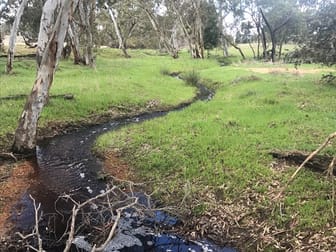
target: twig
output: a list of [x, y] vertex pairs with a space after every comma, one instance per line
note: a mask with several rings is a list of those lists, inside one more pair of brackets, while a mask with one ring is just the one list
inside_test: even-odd
[[28, 244], [26, 247], [34, 251], [39, 252], [45, 252], [45, 250], [43, 248], [42, 240], [39, 231], [39, 213], [41, 205], [40, 202], [37, 207], [35, 199], [30, 195], [29, 196], [33, 202], [34, 207], [35, 221], [35, 226], [33, 232], [25, 236], [19, 232], [17, 232], [15, 233], [21, 237], [21, 239], [26, 240], [29, 238], [34, 237], [36, 236], [38, 243], [38, 249]]
[[276, 199], [280, 198], [289, 185], [294, 179], [299, 172], [306, 164], [308, 162], [316, 155], [321, 151], [328, 145], [330, 141], [336, 137], [336, 132], [335, 132], [331, 134], [330, 134], [326, 140], [314, 151], [307, 157], [304, 161], [296, 170], [290, 178], [286, 185], [281, 189], [279, 193], [275, 198]]
[[18, 161], [17, 157], [12, 153], [0, 153], [0, 157], [8, 158], [12, 158], [16, 163]]
[[32, 200], [34, 205], [35, 215], [35, 232], [37, 237], [38, 243], [38, 251], [40, 252], [44, 251], [43, 248], [42, 244], [42, 240], [39, 232], [39, 218], [38, 214], [41, 206], [40, 202], [37, 207], [36, 204], [36, 202], [34, 198], [30, 195], [29, 196]]
[[111, 229], [108, 236], [105, 241], [100, 247], [96, 248], [95, 249], [95, 245], [93, 250], [92, 251], [92, 252], [97, 251], [101, 251], [105, 250], [106, 247], [111, 240], [115, 232], [117, 226], [121, 217], [121, 213], [126, 209], [131, 207], [138, 203], [138, 198], [135, 198], [135, 201], [127, 205], [116, 210], [117, 212], [117, 216]]

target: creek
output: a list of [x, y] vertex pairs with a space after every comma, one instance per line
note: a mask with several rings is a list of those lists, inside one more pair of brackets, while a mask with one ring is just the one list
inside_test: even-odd
[[[41, 206], [43, 216], [40, 223], [44, 233], [48, 233], [48, 239], [57, 239], [64, 231], [66, 224], [58, 215], [54, 208], [71, 210], [68, 203], [57, 200], [59, 196], [64, 193], [75, 195], [79, 199], [83, 200], [93, 197], [106, 189], [106, 183], [98, 179], [97, 174], [102, 170], [102, 163], [91, 151], [92, 146], [98, 136], [106, 132], [118, 129], [132, 123], [138, 123], [166, 115], [169, 111], [147, 113], [137, 116], [113, 121], [99, 125], [93, 126], [73, 132], [40, 141], [36, 151], [37, 174], [34, 182], [13, 209], [12, 221], [15, 225], [15, 229], [21, 232], [26, 232], [34, 227], [35, 221], [34, 206], [29, 196], [30, 194]], [[163, 211], [155, 211], [154, 216], [143, 223], [139, 223], [136, 217], [126, 211], [119, 223], [117, 233], [105, 251], [178, 251], [237, 251], [231, 248], [218, 246], [208, 241], [189, 241], [172, 233], [161, 233], [156, 231], [155, 225], [175, 226], [179, 221]], [[90, 251], [91, 247], [83, 236], [78, 236], [71, 251]], [[212, 97], [214, 92], [199, 84], [199, 91], [195, 100], [209, 101]], [[46, 251], [63, 251], [64, 245], [50, 245]], [[171, 111], [179, 111], [192, 103], [187, 103]], [[140, 199], [145, 197], [142, 191], [138, 193]], [[50, 220], [54, 222], [50, 231]]]

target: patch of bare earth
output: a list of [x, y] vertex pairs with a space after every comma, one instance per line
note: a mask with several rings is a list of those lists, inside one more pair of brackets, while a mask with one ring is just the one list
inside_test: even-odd
[[9, 218], [11, 215], [12, 208], [32, 183], [34, 179], [35, 173], [34, 165], [31, 161], [26, 161], [13, 164], [4, 164], [0, 166], [0, 236], [2, 240], [6, 234], [11, 228], [11, 224]]
[[118, 179], [121, 180], [128, 180], [132, 178], [132, 173], [128, 164], [120, 158], [120, 154], [119, 151], [115, 150], [111, 150], [106, 152], [103, 154], [104, 163], [103, 168], [103, 172], [108, 175]]

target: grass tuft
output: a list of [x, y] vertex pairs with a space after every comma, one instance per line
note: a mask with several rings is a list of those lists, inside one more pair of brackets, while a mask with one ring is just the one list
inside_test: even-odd
[[193, 86], [197, 86], [199, 83], [201, 78], [199, 73], [197, 71], [193, 70], [188, 72], [184, 74], [183, 73], [183, 78], [185, 82], [189, 85]]

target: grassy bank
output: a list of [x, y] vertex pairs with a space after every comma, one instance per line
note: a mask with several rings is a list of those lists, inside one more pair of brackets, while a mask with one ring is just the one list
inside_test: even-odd
[[[213, 215], [218, 214], [214, 226], [208, 230], [216, 229], [219, 223], [225, 222], [229, 213], [234, 216], [232, 226], [238, 225], [241, 231], [240, 236], [227, 238], [253, 250], [258, 246], [265, 248], [281, 247], [286, 248], [305, 243], [311, 235], [333, 227], [332, 202], [331, 197], [332, 185], [324, 175], [307, 170], [303, 170], [286, 192], [284, 198], [275, 203], [273, 199], [282, 186], [286, 184], [295, 167], [272, 159], [268, 152], [275, 150], [298, 150], [310, 152], [319, 146], [325, 137], [335, 130], [336, 117], [334, 111], [336, 104], [334, 97], [336, 91], [335, 87], [318, 84], [322, 72], [330, 69], [314, 69], [308, 65], [296, 71], [293, 66], [262, 64], [254, 62], [223, 67], [216, 66], [198, 71], [204, 80], [210, 80], [218, 92], [213, 100], [208, 102], [198, 102], [182, 111], [171, 113], [166, 117], [146, 122], [103, 135], [96, 144], [96, 148], [102, 152], [113, 149], [132, 165], [141, 181], [147, 181], [166, 203], [178, 205], [182, 202], [184, 208], [190, 208], [194, 216]], [[218, 206], [230, 206], [231, 211], [220, 212]], [[325, 151], [331, 154], [336, 152], [334, 147], [330, 147]], [[242, 239], [244, 230], [248, 232], [246, 240]], [[222, 232], [218, 240], [224, 242]], [[307, 240], [299, 237], [304, 232]], [[227, 233], [230, 227], [221, 231]], [[207, 233], [205, 228], [199, 232]]]
[[[133, 59], [126, 59], [116, 50], [103, 49], [98, 52], [96, 69], [75, 65], [70, 61], [64, 60], [60, 62], [51, 91], [51, 95], [74, 94], [74, 100], [65, 100], [61, 97], [51, 98], [49, 104], [45, 107], [40, 120], [40, 128], [48, 129], [48, 125], [70, 123], [83, 123], [94, 120], [100, 114], [109, 114], [115, 116], [147, 110], [163, 109], [191, 99], [195, 94], [195, 88], [186, 85], [181, 81], [159, 73], [168, 67], [177, 71], [185, 71], [193, 69], [201, 69], [216, 65], [215, 61], [200, 62], [190, 60], [187, 54], [177, 61], [165, 56], [158, 56], [155, 51], [129, 51]], [[36, 71], [34, 59], [17, 59], [14, 64], [14, 73], [10, 75], [4, 74], [6, 58], [0, 58], [1, 77], [0, 82], [0, 109], [1, 119], [0, 136], [2, 150], [8, 147], [26, 98], [2, 100], [3, 97], [29, 94], [33, 84]]]

